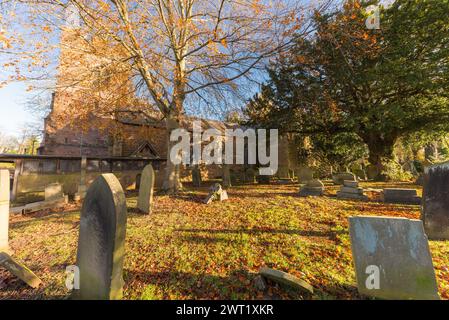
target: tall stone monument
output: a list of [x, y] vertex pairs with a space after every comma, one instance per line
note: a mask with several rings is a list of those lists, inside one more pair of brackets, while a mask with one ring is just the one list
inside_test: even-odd
[[102, 174], [92, 184], [89, 188], [83, 203], [81, 214], [77, 258], [77, 263], [80, 273], [80, 288], [74, 294], [73, 299], [90, 300], [112, 300], [121, 298], [123, 289], [123, 269], [127, 215], [126, 199], [120, 181], [112, 174]]
[[9, 249], [8, 241], [9, 221], [9, 213], [10, 191], [10, 184], [9, 171], [5, 169], [0, 170], [0, 251], [8, 251]]
[[143, 170], [141, 175], [139, 193], [137, 205], [137, 208], [144, 213], [148, 214], [151, 213], [151, 208], [153, 200], [153, 194], [155, 179], [155, 174], [152, 165], [148, 164]]
[[426, 168], [424, 175], [424, 184], [422, 204], [423, 204], [421, 217], [423, 221], [425, 230], [427, 235], [430, 239], [449, 240], [449, 161], [441, 164], [437, 164]]

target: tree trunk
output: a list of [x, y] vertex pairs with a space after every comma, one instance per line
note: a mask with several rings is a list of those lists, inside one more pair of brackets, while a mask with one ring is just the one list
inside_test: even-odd
[[393, 153], [394, 145], [396, 141], [396, 137], [388, 137], [388, 138], [372, 135], [367, 139], [363, 139], [367, 145], [369, 150], [369, 156], [368, 160], [370, 164], [376, 168], [377, 176], [373, 180], [380, 181], [385, 181], [387, 178], [386, 167], [385, 165], [388, 161], [393, 160]]
[[[171, 155], [170, 155], [172, 147], [178, 143], [175, 140], [174, 142], [170, 141], [170, 136], [172, 131], [180, 128], [179, 118], [171, 116], [167, 116], [166, 120], [167, 138], [167, 162], [165, 172], [165, 176], [162, 187], [162, 191], [168, 194], [172, 194], [177, 192], [182, 189], [182, 185], [180, 181], [180, 165], [175, 165], [174, 163], [175, 159], [171, 159]], [[175, 156], [181, 158], [181, 153]]]
[[224, 189], [228, 188], [232, 186], [231, 179], [230, 170], [230, 166], [225, 164], [223, 164], [222, 171], [222, 184]]

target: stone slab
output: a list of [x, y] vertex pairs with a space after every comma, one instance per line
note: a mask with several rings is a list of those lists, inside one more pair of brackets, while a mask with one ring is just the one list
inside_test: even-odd
[[42, 282], [33, 272], [24, 265], [12, 258], [11, 256], [4, 252], [0, 252], [0, 265], [6, 269], [18, 278], [20, 279], [28, 285], [33, 288], [37, 288]]
[[347, 187], [355, 188], [359, 187], [359, 183], [358, 181], [344, 180], [343, 183], [344, 186]]
[[384, 195], [388, 197], [394, 197], [398, 198], [401, 197], [405, 198], [418, 196], [417, 195], [417, 190], [415, 189], [409, 189], [391, 188], [385, 188], [384, 190], [383, 188]]
[[23, 214], [27, 214], [43, 210], [61, 207], [68, 203], [68, 197], [67, 195], [62, 198], [50, 201], [44, 201], [29, 203], [22, 207], [23, 209], [21, 213]]
[[285, 285], [309, 294], [313, 294], [314, 288], [310, 284], [305, 281], [285, 272], [264, 267], [262, 267], [259, 272], [262, 277], [269, 279], [283, 285]]
[[299, 195], [302, 196], [322, 196], [324, 193], [324, 187], [313, 187], [303, 186], [300, 190]]
[[362, 195], [364, 190], [362, 189], [364, 188], [356, 187], [358, 188], [348, 187], [343, 186], [340, 190], [343, 193], [350, 193]]
[[381, 194], [381, 200], [387, 203], [408, 204], [413, 204], [417, 205], [421, 204], [421, 197], [417, 196], [417, 190], [413, 189], [397, 189], [387, 188], [382, 190], [384, 191]]
[[366, 196], [367, 195], [352, 193], [345, 193], [340, 191], [338, 192], [337, 193], [337, 198], [342, 199], [360, 200], [366, 201], [370, 199]]
[[385, 299], [439, 299], [435, 274], [427, 238], [424, 232], [423, 223], [419, 220], [410, 220], [405, 218], [387, 217], [359, 216], [349, 218], [351, 247], [355, 266], [358, 289], [362, 295]]

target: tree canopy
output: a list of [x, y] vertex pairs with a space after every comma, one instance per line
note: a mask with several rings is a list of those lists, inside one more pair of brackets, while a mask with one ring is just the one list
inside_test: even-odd
[[338, 11], [325, 14], [317, 12], [314, 17], [317, 32], [311, 36], [298, 38], [293, 49], [270, 67], [270, 79], [259, 95], [250, 101], [246, 113], [253, 122], [279, 127], [283, 130], [312, 136], [316, 139], [331, 139], [342, 132], [355, 135], [369, 148], [369, 162], [382, 170], [383, 163], [391, 159], [394, 145], [401, 136], [419, 131], [447, 130], [449, 117], [449, 69], [449, 22], [446, 17], [449, 10], [449, 1], [414, 1], [398, 0], [387, 7], [380, 7], [380, 30], [368, 30], [365, 24], [367, 17], [366, 6], [377, 2], [346, 1]]

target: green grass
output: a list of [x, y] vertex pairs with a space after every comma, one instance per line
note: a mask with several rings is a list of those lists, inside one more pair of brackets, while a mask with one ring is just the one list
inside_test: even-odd
[[[347, 217], [354, 215], [381, 215], [419, 218], [419, 206], [393, 205], [376, 202], [340, 201], [333, 196], [339, 187], [327, 187], [326, 197], [310, 198], [300, 198], [297, 194], [297, 186], [290, 185], [252, 186], [233, 187], [229, 192], [230, 201], [205, 205], [201, 202], [207, 192], [206, 187], [196, 191], [187, 191], [175, 197], [156, 196], [152, 215], [135, 214], [136, 196], [131, 194], [127, 199], [129, 208], [124, 271], [125, 288], [124, 299], [250, 299], [274, 298], [293, 299], [361, 299], [357, 292], [349, 239]], [[40, 214], [24, 217], [12, 217], [10, 243], [15, 252], [15, 256], [25, 262], [46, 284], [37, 290], [29, 289], [0, 268], [0, 288], [0, 299], [39, 299], [66, 298], [69, 294], [64, 284], [66, 266], [75, 263], [79, 221], [79, 211], [68, 213]], [[293, 291], [273, 286], [266, 293], [256, 290], [252, 281], [262, 265], [286, 271], [307, 281], [317, 289], [314, 297], [304, 297]], [[439, 242], [430, 241], [440, 292], [443, 298], [449, 298], [449, 241]], [[375, 184], [363, 186], [377, 188]]]

